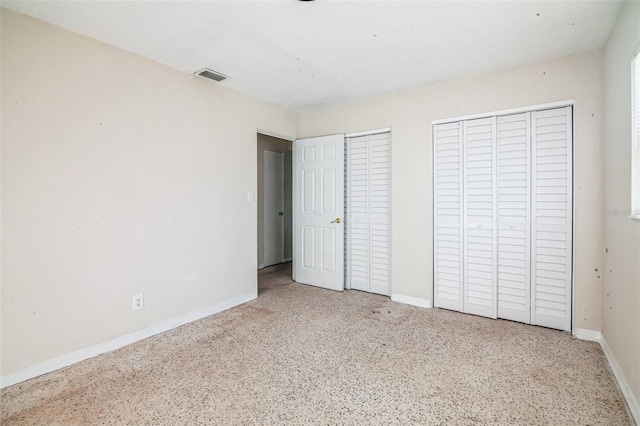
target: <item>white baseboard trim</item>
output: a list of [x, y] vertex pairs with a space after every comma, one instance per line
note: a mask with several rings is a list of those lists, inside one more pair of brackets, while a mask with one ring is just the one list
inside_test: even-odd
[[632, 390], [613, 353], [606, 340], [600, 331], [584, 329], [575, 329], [573, 335], [580, 340], [594, 341], [599, 343], [602, 349], [606, 359], [613, 373], [617, 383], [622, 393], [631, 414], [636, 424], [640, 425], [640, 405]]
[[242, 304], [257, 298], [257, 290], [253, 292], [230, 299], [209, 307], [178, 317], [168, 319], [144, 329], [119, 337], [115, 339], [57, 357], [0, 377], [0, 389], [16, 384], [96, 356], [114, 350], [166, 331]]
[[603, 336], [600, 342], [603, 351], [620, 389], [625, 399], [630, 412], [636, 424], [640, 426], [640, 405], [638, 400], [633, 393], [629, 384], [614, 356], [614, 354]]
[[600, 331], [585, 329], [575, 329], [573, 334], [577, 339], [590, 341], [601, 342], [602, 340], [602, 334]]
[[432, 307], [431, 300], [425, 299], [409, 296], [399, 294], [391, 293], [391, 300], [395, 302], [406, 304], [419, 307], [428, 308]]

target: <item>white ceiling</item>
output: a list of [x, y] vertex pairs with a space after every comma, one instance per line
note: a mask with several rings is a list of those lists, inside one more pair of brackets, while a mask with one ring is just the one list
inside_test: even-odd
[[365, 97], [458, 78], [545, 59], [602, 48], [623, 3], [619, 1], [465, 1], [298, 1], [167, 1], [3, 1], [3, 6], [88, 36], [189, 73], [208, 67], [231, 77], [219, 84], [293, 110], [304, 110], [327, 106]]

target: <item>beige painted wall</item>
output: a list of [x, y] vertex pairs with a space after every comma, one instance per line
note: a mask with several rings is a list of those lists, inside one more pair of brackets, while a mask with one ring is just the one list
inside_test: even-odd
[[604, 55], [605, 109], [605, 190], [606, 194], [604, 219], [605, 229], [604, 283], [602, 332], [635, 395], [636, 400], [640, 402], [640, 221], [629, 218], [631, 198], [631, 167], [630, 154], [632, 137], [631, 108], [631, 75], [630, 62], [632, 55], [640, 46], [640, 2], [629, 1], [625, 5], [605, 47]]
[[264, 151], [280, 152], [284, 153], [284, 227], [284, 245], [283, 250], [285, 259], [291, 259], [292, 255], [292, 164], [292, 142], [266, 135], [257, 134], [257, 177], [258, 181], [257, 185], [258, 219], [258, 265], [262, 265], [264, 260], [264, 220], [263, 216], [264, 212], [264, 183], [263, 179], [264, 167]]
[[[258, 128], [296, 137], [299, 115], [236, 93], [212, 81], [192, 76], [48, 24], [2, 9], [1, 33], [2, 245], [1, 342], [2, 374], [8, 374], [37, 363], [148, 327], [161, 321], [256, 292], [256, 203], [247, 203], [247, 192], [256, 192], [256, 132]], [[145, 309], [132, 312], [132, 295], [144, 292]]]
[[392, 127], [392, 254], [392, 293], [433, 300], [432, 209], [431, 124], [433, 120], [565, 100], [575, 99], [575, 291], [574, 328], [600, 330], [602, 281], [601, 274], [603, 257], [603, 170], [602, 53], [596, 52], [547, 61], [493, 73], [368, 99], [331, 108], [303, 113], [301, 125], [302, 137]]

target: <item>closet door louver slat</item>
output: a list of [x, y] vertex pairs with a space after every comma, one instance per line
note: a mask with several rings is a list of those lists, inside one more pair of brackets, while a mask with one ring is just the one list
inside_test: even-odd
[[462, 225], [463, 211], [462, 186], [463, 182], [462, 153], [462, 123], [454, 123], [438, 124], [433, 126], [434, 156], [434, 306], [463, 312], [463, 232]]
[[531, 251], [532, 261], [532, 324], [571, 331], [572, 233], [572, 112], [571, 107], [531, 112], [532, 128], [532, 217], [531, 229], [532, 247]]
[[497, 253], [498, 263], [498, 275], [497, 298], [499, 318], [530, 323], [530, 191], [530, 113], [521, 113], [497, 118], [497, 151], [498, 173], [497, 177], [498, 217]]

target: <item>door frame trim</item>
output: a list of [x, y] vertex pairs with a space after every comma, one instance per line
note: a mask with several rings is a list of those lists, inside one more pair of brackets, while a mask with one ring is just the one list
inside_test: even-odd
[[345, 138], [373, 135], [383, 133], [391, 132], [392, 128], [390, 127], [385, 127], [387, 128], [383, 128], [371, 130], [367, 130], [349, 133], [345, 134]]
[[465, 120], [469, 120], [481, 118], [486, 118], [492, 116], [510, 115], [520, 113], [527, 112], [564, 107], [570, 106], [575, 107], [575, 100], [570, 99], [561, 101], [513, 108], [507, 109], [473, 114], [433, 120], [431, 124], [433, 125], [453, 122]]
[[291, 142], [295, 141], [296, 138], [277, 133], [262, 129], [259, 128], [255, 131], [259, 134], [260, 134], [273, 137], [280, 139], [286, 140]]
[[[254, 185], [251, 194], [253, 194], [253, 201], [248, 203], [254, 205], [254, 215], [256, 219], [255, 226], [255, 236], [256, 258], [257, 270], [263, 269], [265, 267], [264, 262], [259, 264], [257, 260], [258, 256], [257, 253], [259, 241], [257, 222], [258, 216], [258, 204], [257, 200], [258, 190], [258, 175], [257, 152], [254, 160], [256, 177], [254, 181]], [[259, 134], [285, 140], [293, 143], [296, 138], [279, 133], [259, 128], [256, 128], [256, 148], [257, 146], [257, 135]], [[256, 289], [258, 284], [256, 280]], [[292, 243], [292, 250], [293, 248], [293, 241]]]

